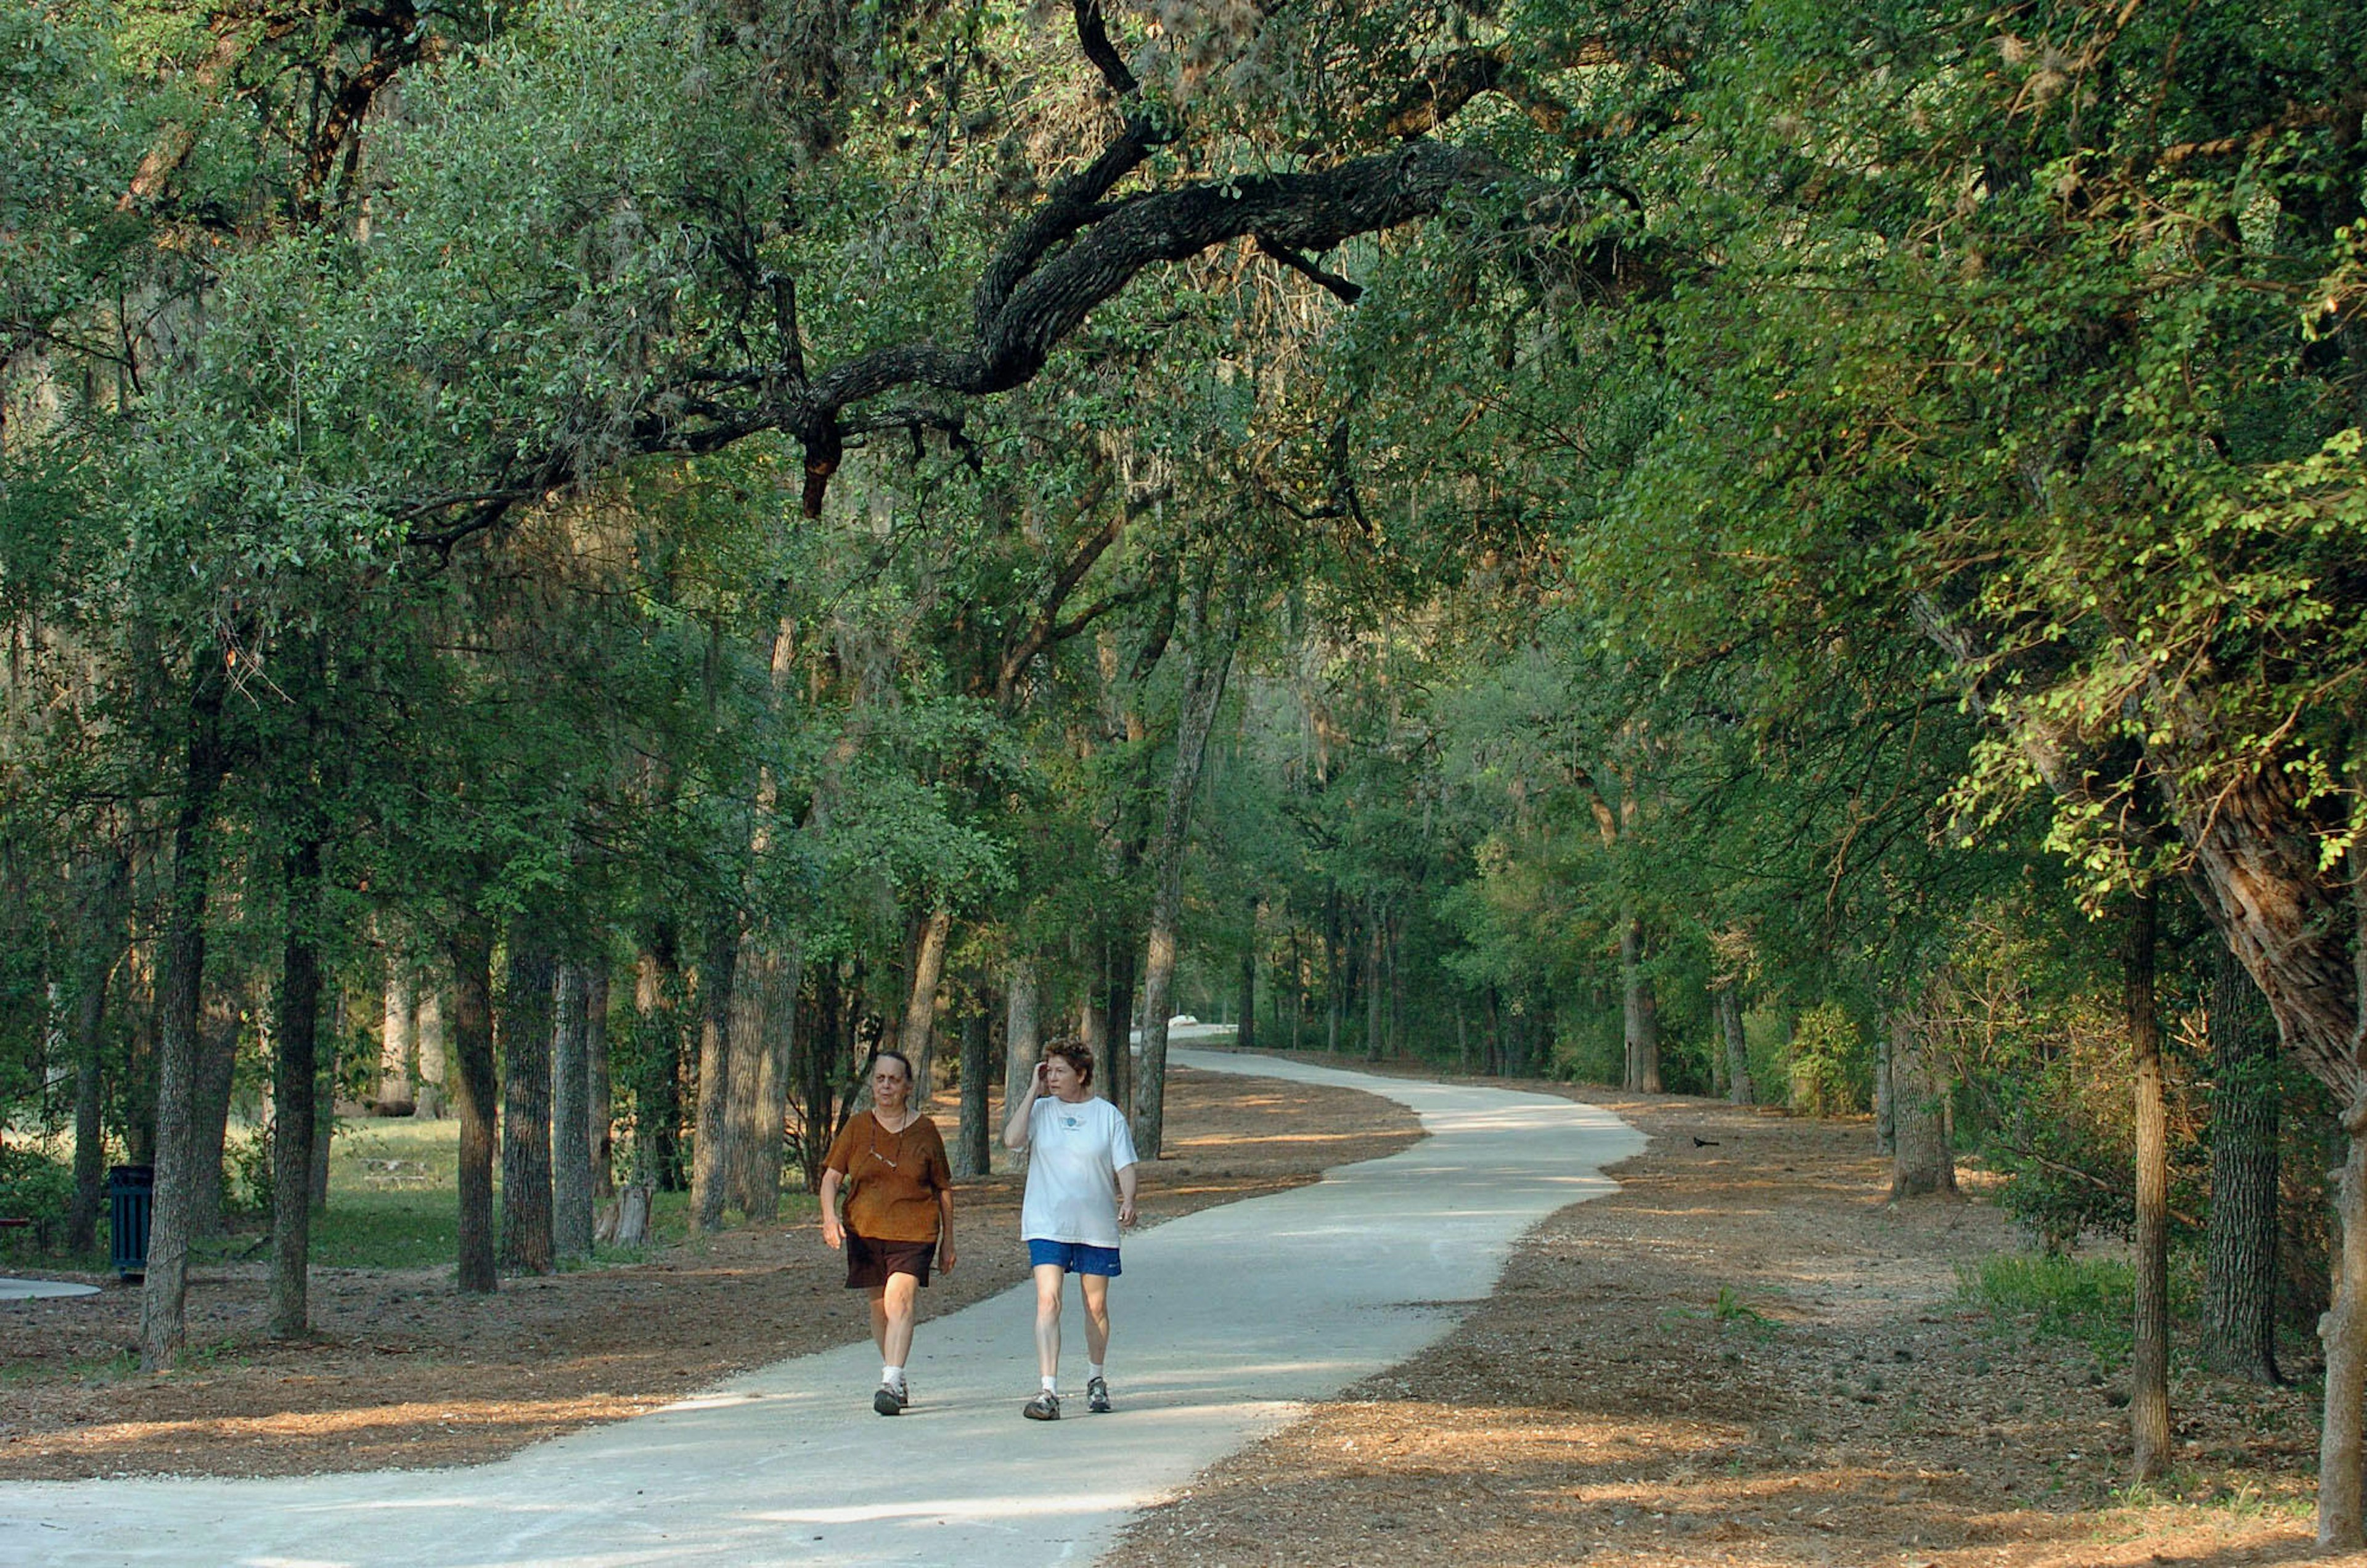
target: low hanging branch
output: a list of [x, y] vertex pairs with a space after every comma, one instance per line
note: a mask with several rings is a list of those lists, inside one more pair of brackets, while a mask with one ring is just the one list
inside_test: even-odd
[[[977, 280], [967, 342], [906, 342], [876, 349], [811, 373], [792, 347], [783, 362], [739, 370], [702, 372], [650, 402], [623, 442], [549, 450], [470, 495], [414, 502], [396, 514], [413, 526], [413, 542], [443, 549], [499, 521], [510, 507], [565, 488], [631, 457], [708, 453], [760, 432], [784, 432], [804, 448], [803, 513], [818, 517], [850, 435], [884, 427], [958, 429], [958, 414], [934, 409], [869, 414], [860, 405], [901, 389], [971, 399], [1014, 390], [1033, 379], [1057, 347], [1145, 269], [1243, 239], [1349, 302], [1362, 290], [1309, 260], [1350, 239], [1436, 216], [1455, 200], [1528, 180], [1485, 153], [1416, 137], [1391, 151], [1315, 171], [1228, 177], [1116, 198], [1111, 193], [1174, 132], [1141, 107], [1136, 83], [1106, 37], [1097, 0], [1073, 0], [1080, 45], [1127, 113], [1117, 135], [1089, 165], [1065, 179], [1005, 240]], [[1606, 288], [1617, 283], [1623, 254], [1606, 243], [1584, 262]]]

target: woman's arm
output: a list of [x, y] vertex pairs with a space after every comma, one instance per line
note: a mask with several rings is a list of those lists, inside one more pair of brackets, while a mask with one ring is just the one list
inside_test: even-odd
[[1015, 1152], [1026, 1150], [1030, 1137], [1032, 1109], [1043, 1089], [1043, 1063], [1039, 1062], [1031, 1076], [1026, 1091], [1018, 1102], [1008, 1120], [1003, 1134], [1004, 1146]]
[[951, 1189], [941, 1188], [938, 1193], [938, 1202], [940, 1213], [940, 1231], [937, 1266], [940, 1271], [950, 1274], [956, 1266], [956, 1249], [953, 1224], [954, 1201]]
[[823, 1238], [827, 1246], [833, 1249], [841, 1248], [844, 1239], [844, 1229], [838, 1214], [838, 1198], [844, 1173], [834, 1168], [826, 1168], [822, 1176], [820, 1195], [821, 1215]]
[[1122, 1228], [1130, 1227], [1135, 1224], [1137, 1216], [1136, 1203], [1138, 1181], [1137, 1166], [1130, 1164], [1116, 1170], [1116, 1179], [1120, 1201], [1118, 1212], [1119, 1222]]

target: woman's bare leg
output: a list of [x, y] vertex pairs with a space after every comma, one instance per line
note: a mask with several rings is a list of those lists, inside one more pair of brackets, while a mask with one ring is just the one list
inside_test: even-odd
[[1079, 1280], [1086, 1315], [1085, 1335], [1090, 1362], [1097, 1366], [1105, 1361], [1110, 1331], [1107, 1302], [1110, 1280], [1106, 1276], [1081, 1274]]
[[1060, 1352], [1062, 1294], [1066, 1270], [1057, 1265], [1036, 1265], [1033, 1271], [1036, 1288], [1037, 1304], [1036, 1333], [1040, 1375], [1047, 1380], [1056, 1378]]
[[902, 1272], [891, 1273], [883, 1291], [874, 1298], [875, 1333], [884, 1364], [900, 1367], [907, 1364], [916, 1320], [918, 1281], [914, 1275]]

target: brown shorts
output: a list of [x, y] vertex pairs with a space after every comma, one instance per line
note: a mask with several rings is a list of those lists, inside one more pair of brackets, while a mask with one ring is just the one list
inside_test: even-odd
[[938, 1244], [934, 1241], [918, 1242], [866, 1239], [849, 1229], [845, 1234], [848, 1289], [877, 1289], [884, 1286], [892, 1273], [912, 1274], [923, 1288], [929, 1284], [930, 1270]]

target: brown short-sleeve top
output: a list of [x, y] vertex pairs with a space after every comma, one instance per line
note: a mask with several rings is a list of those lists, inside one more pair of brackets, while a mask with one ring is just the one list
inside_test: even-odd
[[889, 1133], [868, 1110], [851, 1118], [831, 1147], [824, 1164], [844, 1176], [848, 1194], [844, 1215], [845, 1226], [868, 1240], [925, 1242], [937, 1239], [939, 1228], [938, 1195], [951, 1187], [949, 1163], [939, 1130], [927, 1116], [917, 1117], [899, 1133]]

